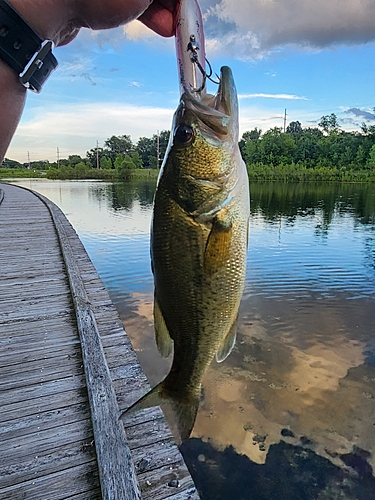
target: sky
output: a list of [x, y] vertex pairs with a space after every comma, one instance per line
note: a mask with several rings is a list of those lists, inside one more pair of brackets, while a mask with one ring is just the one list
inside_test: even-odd
[[[240, 112], [240, 134], [256, 127], [264, 132], [273, 127], [283, 127], [286, 109], [286, 122], [299, 121], [303, 127], [316, 126], [322, 116], [335, 113], [344, 130], [358, 130], [361, 124], [375, 125], [375, 0], [200, 0], [206, 39], [206, 54], [216, 74], [224, 64], [232, 68], [238, 92]], [[98, 32], [83, 29], [75, 40], [67, 46], [53, 49], [60, 64], [38, 95], [29, 92], [23, 116], [6, 156], [21, 162], [40, 160], [56, 161], [58, 147], [60, 159], [77, 153], [84, 157], [90, 148], [102, 147], [105, 140], [113, 135], [129, 135], [135, 144], [140, 137], [150, 137], [159, 131], [170, 129], [173, 114], [180, 98], [174, 40], [159, 37], [135, 20], [126, 26]], [[209, 91], [216, 92], [216, 85], [210, 84]]]

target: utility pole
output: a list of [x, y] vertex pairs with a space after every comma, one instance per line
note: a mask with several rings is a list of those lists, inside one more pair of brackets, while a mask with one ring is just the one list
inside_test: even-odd
[[284, 130], [283, 130], [285, 134], [286, 128], [286, 124], [287, 112], [285, 111], [287, 111], [285, 108], [284, 115]]
[[97, 169], [99, 169], [99, 161], [98, 146], [98, 142], [97, 140], [96, 153], [96, 161]]
[[59, 170], [60, 166], [60, 158], [59, 147], [57, 147], [57, 167]]
[[28, 169], [30, 169], [31, 168], [30, 163], [30, 152], [29, 151], [27, 152], [28, 158]]

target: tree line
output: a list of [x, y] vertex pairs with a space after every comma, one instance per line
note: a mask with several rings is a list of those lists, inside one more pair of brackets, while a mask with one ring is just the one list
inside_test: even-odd
[[360, 131], [348, 132], [341, 129], [336, 115], [332, 113], [321, 117], [317, 127], [302, 128], [300, 121], [294, 121], [289, 124], [284, 133], [281, 128], [274, 127], [263, 134], [261, 130], [256, 128], [243, 134], [240, 143], [240, 147], [244, 160], [249, 167], [262, 165], [267, 166], [293, 165], [307, 168], [337, 168], [345, 170], [372, 170], [375, 166], [375, 126], [368, 126], [363, 122]]
[[[248, 169], [250, 179], [330, 180], [375, 180], [375, 125], [369, 126], [363, 123], [359, 131], [349, 132], [342, 130], [336, 115], [332, 113], [321, 117], [317, 127], [303, 127], [299, 121], [290, 122], [284, 133], [281, 128], [275, 127], [263, 133], [261, 129], [255, 128], [243, 134], [239, 143], [240, 149]], [[170, 131], [164, 130], [159, 134], [155, 134], [150, 138], [142, 137], [134, 144], [129, 135], [112, 136], [105, 141], [103, 147], [90, 149], [84, 158], [78, 155], [71, 155], [56, 162], [40, 161], [21, 164], [13, 160], [5, 159], [2, 167], [13, 168], [28, 167], [39, 170], [47, 170], [48, 177], [87, 178], [94, 169], [101, 170], [101, 176], [127, 178], [133, 170], [142, 168], [155, 169], [159, 168], [167, 147]]]
[[84, 158], [79, 155], [69, 155], [68, 158], [62, 158], [58, 161], [52, 162], [45, 160], [26, 162], [22, 164], [14, 160], [5, 158], [3, 162], [2, 166], [6, 168], [28, 168], [40, 170], [63, 169], [67, 175], [71, 169], [76, 174], [82, 173], [77, 177], [84, 177], [84, 173], [89, 169], [97, 168], [103, 170], [115, 170], [120, 177], [125, 176], [128, 171], [143, 168], [155, 169], [159, 168], [167, 147], [169, 136], [169, 131], [165, 130], [158, 134], [154, 134], [151, 138], [142, 137], [134, 144], [129, 135], [112, 136], [105, 141], [103, 147], [93, 148], [89, 150]]

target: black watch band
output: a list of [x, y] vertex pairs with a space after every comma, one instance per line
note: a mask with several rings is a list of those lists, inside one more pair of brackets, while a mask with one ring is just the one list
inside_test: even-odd
[[58, 64], [56, 59], [52, 53], [53, 42], [49, 41], [44, 42], [14, 9], [4, 0], [0, 0], [0, 58], [18, 74], [23, 85], [33, 91], [39, 93], [44, 83]]

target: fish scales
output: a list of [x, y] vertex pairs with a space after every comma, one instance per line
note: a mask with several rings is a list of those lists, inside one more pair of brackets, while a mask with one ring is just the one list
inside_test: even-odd
[[[175, 193], [182, 167], [177, 165], [175, 156], [171, 154], [166, 161], [163, 174], [160, 179], [155, 200], [152, 237], [152, 254], [155, 279], [155, 295], [161, 309], [170, 335], [174, 341], [174, 358], [173, 375], [167, 382], [182, 394], [187, 383], [195, 393], [200, 391], [200, 383], [203, 373], [222, 343], [225, 336], [236, 319], [244, 281], [244, 263], [246, 259], [247, 215], [241, 217], [241, 207], [237, 199], [217, 213], [214, 218], [217, 219], [222, 215], [224, 219], [217, 236], [213, 235], [213, 226], [219, 224], [215, 221], [199, 222], [188, 212], [184, 209], [185, 202], [184, 195], [192, 191], [187, 182], [179, 203]], [[216, 170], [212, 169], [215, 162], [208, 164], [193, 162], [199, 166], [191, 168], [191, 163], [186, 165], [190, 172], [204, 170], [208, 179], [207, 171], [210, 164], [211, 175], [216, 175], [224, 163], [230, 165], [229, 161], [218, 147], [211, 146], [210, 158], [217, 158]], [[203, 186], [202, 193], [195, 193], [195, 199], [207, 201], [207, 193]], [[195, 155], [190, 151], [185, 155], [189, 159]], [[246, 185], [242, 194], [246, 199]], [[195, 156], [200, 159], [199, 151]], [[207, 241], [212, 240], [210, 247]]]

